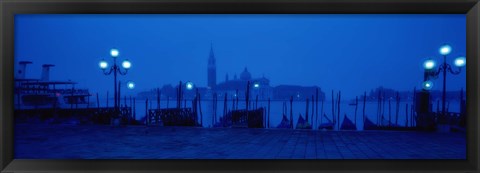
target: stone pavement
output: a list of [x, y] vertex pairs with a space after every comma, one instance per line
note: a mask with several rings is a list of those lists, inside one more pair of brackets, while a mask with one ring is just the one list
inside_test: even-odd
[[36, 125], [20, 124], [15, 126], [15, 159], [22, 159], [170, 159], [466, 159], [466, 135], [462, 133], [449, 133], [398, 131], [326, 131], [304, 130], [274, 129], [213, 128], [177, 127], [154, 127], [136, 126], [120, 127], [81, 125]]

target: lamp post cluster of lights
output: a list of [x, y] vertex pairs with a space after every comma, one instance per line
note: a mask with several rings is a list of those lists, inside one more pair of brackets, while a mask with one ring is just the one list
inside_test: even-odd
[[449, 44], [445, 44], [444, 45], [440, 47], [439, 52], [443, 57], [443, 63], [439, 64], [438, 68], [436, 63], [433, 59], [429, 59], [424, 62], [423, 66], [425, 70], [424, 80], [423, 85], [423, 89], [427, 91], [432, 89], [434, 84], [433, 83], [430, 79], [431, 78], [437, 78], [443, 71], [443, 83], [442, 104], [442, 115], [446, 115], [445, 102], [446, 104], [446, 80], [447, 72], [448, 72], [454, 75], [457, 75], [461, 73], [461, 69], [466, 65], [466, 58], [463, 56], [457, 57], [453, 62], [457, 69], [456, 71], [453, 70], [451, 65], [447, 63], [447, 55], [451, 54], [452, 48]]
[[[124, 70], [121, 69], [119, 65], [117, 65], [117, 58], [119, 55], [119, 51], [116, 49], [110, 49], [110, 54], [113, 59], [113, 67], [112, 65], [108, 71], [109, 66], [108, 62], [103, 59], [99, 62], [99, 66], [105, 75], [109, 75], [113, 73], [114, 79], [114, 107], [115, 115], [118, 115], [119, 109], [118, 110], [119, 105], [118, 100], [119, 97], [117, 91], [117, 74], [124, 75], [126, 75], [128, 71], [131, 67], [132, 66], [131, 62], [127, 59], [122, 62], [121, 65], [122, 66]], [[136, 86], [135, 85], [132, 81], [128, 81], [130, 82], [127, 82], [127, 87], [128, 89], [132, 89]]]

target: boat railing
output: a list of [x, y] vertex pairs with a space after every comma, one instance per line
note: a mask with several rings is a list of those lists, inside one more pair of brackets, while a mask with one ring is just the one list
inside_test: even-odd
[[89, 95], [89, 90], [87, 89], [57, 89], [39, 88], [33, 88], [24, 87], [16, 89], [16, 93], [25, 94], [52, 94], [71, 95]]

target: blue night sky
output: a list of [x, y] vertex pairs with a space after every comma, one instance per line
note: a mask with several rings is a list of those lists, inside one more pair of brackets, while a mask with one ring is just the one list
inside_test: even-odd
[[[232, 79], [234, 74], [239, 75], [246, 66], [254, 78], [264, 76], [269, 78], [272, 86], [283, 84], [294, 84], [307, 86], [318, 85], [325, 91], [340, 90], [345, 97], [353, 97], [380, 86], [401, 90], [411, 90], [415, 87], [420, 88], [423, 77], [422, 62], [428, 58], [441, 59], [438, 49], [443, 43], [449, 43], [453, 49], [447, 61], [451, 63], [455, 57], [466, 54], [466, 15], [15, 15], [15, 61], [26, 60], [34, 62], [27, 68], [27, 78], [39, 78], [42, 64], [51, 63], [56, 65], [51, 71], [50, 80], [70, 80], [78, 82], [77, 88], [88, 88], [93, 93], [98, 92], [102, 95], [113, 88], [113, 76], [104, 76], [98, 66], [98, 62], [103, 58], [111, 62], [109, 50], [114, 47], [120, 50], [119, 60], [128, 59], [132, 62], [132, 67], [127, 76], [118, 77], [122, 81], [133, 80], [136, 84], [136, 89], [128, 92], [138, 92], [169, 84], [176, 84], [180, 81], [191, 81], [202, 87], [207, 86], [207, 62], [212, 42], [217, 62], [217, 83], [224, 81], [226, 73]], [[465, 87], [465, 70], [459, 75], [448, 79], [447, 90], [458, 90]], [[435, 80], [435, 90], [441, 90], [441, 78]]]

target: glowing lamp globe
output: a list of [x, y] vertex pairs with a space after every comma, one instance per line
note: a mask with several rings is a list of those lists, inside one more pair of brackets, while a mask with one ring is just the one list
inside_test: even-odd
[[120, 52], [116, 49], [111, 49], [110, 53], [112, 57], [118, 57], [119, 53]]
[[186, 85], [186, 89], [191, 90], [192, 90], [194, 86], [192, 82], [187, 82]]
[[434, 68], [435, 66], [436, 65], [434, 60], [426, 60], [424, 63], [424, 68], [428, 70], [430, 70]]
[[429, 81], [427, 81], [423, 82], [422, 86], [423, 84], [423, 89], [427, 90], [431, 90], [433, 87], [433, 82]]
[[108, 68], [108, 63], [104, 60], [103, 60], [99, 62], [99, 66], [102, 70], [106, 70], [104, 69]]
[[450, 54], [451, 50], [452, 50], [451, 46], [450, 46], [446, 44], [442, 46], [441, 46], [439, 50], [439, 52], [440, 54], [445, 56], [446, 55]]
[[257, 83], [255, 83], [254, 86], [254, 88], [259, 88], [260, 85]]
[[131, 62], [127, 60], [126, 60], [122, 62], [122, 67], [126, 69], [130, 69], [131, 67]]
[[455, 59], [454, 62], [455, 66], [460, 67], [462, 67], [466, 65], [466, 58], [464, 57], [459, 57]]
[[127, 83], [127, 88], [130, 89], [134, 89], [135, 87], [135, 83], [131, 81]]

